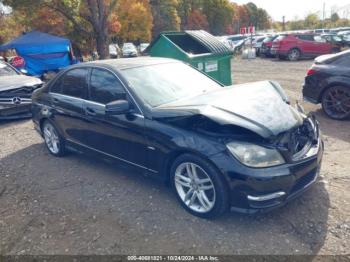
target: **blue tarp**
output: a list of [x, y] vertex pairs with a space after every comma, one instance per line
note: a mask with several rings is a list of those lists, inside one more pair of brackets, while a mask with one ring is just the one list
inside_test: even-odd
[[15, 49], [18, 55], [24, 58], [25, 62], [25, 68], [29, 74], [39, 76], [48, 71], [54, 71], [58, 69], [66, 67], [72, 63], [70, 56], [70, 43], [69, 39], [59, 37], [36, 31], [32, 31], [22, 35], [8, 43], [0, 46], [0, 51], [4, 51], [10, 49]]

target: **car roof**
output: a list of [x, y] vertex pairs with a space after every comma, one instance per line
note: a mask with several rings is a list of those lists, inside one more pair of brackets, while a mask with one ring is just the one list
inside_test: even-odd
[[[178, 62], [179, 63], [180, 61], [173, 59], [166, 58], [146, 57], [140, 57], [138, 58], [124, 58], [116, 59], [100, 60], [91, 62], [83, 63], [86, 65], [99, 66], [103, 65], [112, 67], [118, 70], [122, 70], [132, 68], [145, 66], [161, 64]], [[81, 65], [83, 64], [79, 64], [77, 65]]]

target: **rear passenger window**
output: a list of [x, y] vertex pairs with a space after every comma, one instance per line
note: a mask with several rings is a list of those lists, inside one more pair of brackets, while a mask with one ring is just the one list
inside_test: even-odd
[[84, 98], [86, 97], [87, 89], [87, 81], [88, 69], [86, 68], [76, 68], [78, 69], [73, 69], [69, 71], [59, 78], [50, 89], [51, 92], [60, 93], [69, 96], [80, 98]]
[[302, 40], [309, 41], [314, 41], [314, 35], [297, 35], [296, 37]]
[[113, 101], [124, 99], [126, 99], [126, 93], [123, 86], [119, 80], [115, 75], [108, 71], [101, 69], [93, 69], [91, 74], [90, 87], [90, 98], [91, 100], [99, 103], [106, 104]]

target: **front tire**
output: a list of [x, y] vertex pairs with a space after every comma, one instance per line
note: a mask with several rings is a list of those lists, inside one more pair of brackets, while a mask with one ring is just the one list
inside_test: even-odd
[[57, 129], [54, 125], [54, 124], [47, 120], [43, 123], [42, 128], [42, 130], [45, 143], [46, 146], [50, 153], [55, 156], [58, 157], [64, 156], [66, 153], [65, 144], [63, 139], [60, 135]]
[[174, 162], [171, 168], [171, 179], [173, 190], [174, 190], [178, 200], [183, 207], [190, 213], [201, 218], [212, 218], [220, 216], [228, 209], [229, 203], [229, 198], [228, 189], [221, 174], [207, 161], [197, 156], [189, 154], [184, 154], [177, 158]]
[[333, 119], [339, 120], [343, 120], [349, 118], [350, 116], [350, 89], [349, 87], [339, 86], [332, 86], [327, 89], [324, 93], [322, 97], [322, 108], [326, 115]]

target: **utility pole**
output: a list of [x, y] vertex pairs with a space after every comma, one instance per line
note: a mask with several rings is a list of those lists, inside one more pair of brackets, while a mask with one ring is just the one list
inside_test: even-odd
[[322, 24], [322, 28], [324, 28], [325, 12], [325, 2], [323, 2], [323, 15]]
[[282, 19], [282, 31], [285, 31], [285, 16], [283, 16]]

